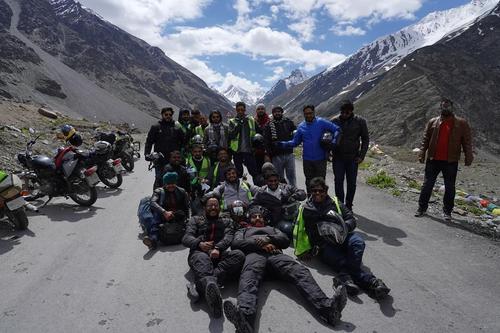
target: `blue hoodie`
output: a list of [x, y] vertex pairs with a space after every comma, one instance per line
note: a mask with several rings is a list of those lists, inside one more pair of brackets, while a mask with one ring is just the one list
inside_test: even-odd
[[320, 142], [323, 134], [328, 131], [333, 133], [335, 143], [340, 133], [340, 127], [335, 124], [320, 117], [315, 117], [311, 123], [304, 121], [300, 123], [294, 136], [291, 141], [284, 141], [280, 143], [283, 147], [295, 147], [303, 143], [303, 160], [314, 161], [321, 161], [327, 159], [327, 152], [321, 147]]

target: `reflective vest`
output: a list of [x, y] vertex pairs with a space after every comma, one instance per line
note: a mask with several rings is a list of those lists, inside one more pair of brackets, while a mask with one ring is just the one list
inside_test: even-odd
[[[242, 181], [240, 181], [240, 185], [245, 191], [247, 195], [249, 202], [251, 202], [253, 198], [253, 196], [247, 183]], [[222, 195], [220, 207], [222, 211], [223, 210], [229, 207], [225, 207], [224, 192]]]
[[215, 165], [215, 167], [212, 176], [212, 184], [210, 184], [211, 188], [214, 188], [217, 183], [218, 178], [218, 174], [220, 162], [217, 162]]
[[187, 124], [187, 126], [185, 126], [178, 121], [175, 121], [176, 126], [181, 129], [184, 133], [185, 134], [187, 134], [187, 132], [190, 128], [190, 124]]
[[[204, 157], [202, 160], [201, 170], [198, 170], [191, 155], [187, 158], [186, 164], [195, 169], [198, 177], [204, 179], [206, 179], [209, 173], [210, 166], [210, 162], [208, 158]], [[198, 178], [194, 178], [192, 182], [193, 185], [197, 183], [198, 182]]]
[[204, 135], [204, 130], [202, 126], [203, 125], [199, 125], [195, 127], [195, 135], [200, 135], [203, 139]]
[[[254, 137], [256, 134], [256, 130], [255, 121], [253, 117], [249, 116], [247, 118], [250, 131], [250, 139]], [[240, 134], [239, 132], [236, 137], [230, 141], [229, 146], [229, 147], [233, 152], [237, 152], [239, 148]], [[234, 124], [234, 126], [236, 126], [236, 122], [235, 118], [233, 118], [229, 120], [229, 122]]]
[[[312, 249], [309, 238], [305, 229], [305, 222], [303, 218], [303, 205], [300, 205], [299, 212], [297, 217], [297, 221], [294, 227], [293, 231], [294, 253], [297, 257], [307, 252]], [[342, 214], [338, 200], [335, 195], [332, 199], [336, 206], [338, 214]]]

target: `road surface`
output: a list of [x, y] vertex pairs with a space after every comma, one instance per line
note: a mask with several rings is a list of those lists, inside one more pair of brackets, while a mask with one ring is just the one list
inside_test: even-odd
[[[0, 332], [234, 332], [233, 326], [225, 319], [210, 319], [204, 305], [191, 305], [186, 295], [185, 283], [191, 278], [186, 260], [188, 251], [181, 246], [161, 247], [156, 252], [149, 252], [138, 238], [139, 230], [136, 215], [138, 200], [149, 194], [154, 175], [147, 172], [145, 163], [139, 162], [134, 173], [125, 177], [121, 190], [99, 189], [99, 199], [93, 208], [83, 209], [64, 199], [51, 202], [40, 215], [30, 215], [30, 230], [21, 234], [0, 228]], [[360, 184], [356, 198], [355, 211], [359, 219], [359, 229], [366, 241], [365, 264], [392, 289], [391, 297], [380, 304], [363, 294], [349, 301], [343, 313], [342, 322], [333, 328], [324, 325], [313, 315], [292, 286], [272, 281], [264, 282], [260, 296], [260, 314], [257, 326], [260, 332], [423, 332], [500, 332], [500, 259], [498, 243], [456, 228], [450, 227], [429, 218], [416, 219], [412, 215], [414, 207], [406, 207], [396, 198]], [[331, 295], [331, 270], [317, 262], [309, 263], [314, 275], [327, 294]], [[224, 298], [236, 298], [236, 287], [234, 283], [223, 290]], [[298, 161], [299, 184], [303, 184], [302, 170]], [[328, 183], [333, 181], [330, 173]]]

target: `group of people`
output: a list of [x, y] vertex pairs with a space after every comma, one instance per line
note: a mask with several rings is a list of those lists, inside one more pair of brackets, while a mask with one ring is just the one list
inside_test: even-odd
[[[262, 104], [257, 105], [255, 117], [246, 114], [246, 105], [242, 102], [236, 103], [235, 116], [224, 125], [220, 111], [210, 112], [208, 125], [200, 123], [197, 111], [188, 117], [188, 111], [180, 111], [178, 120], [174, 121], [174, 110], [168, 107], [161, 110], [162, 119], [150, 128], [145, 147], [146, 159], [155, 162], [155, 187], [152, 197], [142, 199], [139, 209], [139, 219], [144, 231], [143, 243], [152, 251], [161, 243], [166, 245], [182, 243], [189, 248], [188, 264], [194, 274], [194, 282], [187, 285], [188, 295], [194, 302], [205, 299], [213, 316], [220, 317], [224, 313], [239, 332], [253, 332], [259, 287], [265, 275], [291, 282], [318, 313], [319, 318], [332, 325], [336, 324], [346, 303], [347, 294], [354, 295], [362, 289], [376, 299], [383, 299], [391, 290], [381, 280], [361, 266], [365, 245], [361, 236], [355, 232], [356, 222], [352, 212], [357, 166], [364, 158], [368, 148], [368, 131], [364, 119], [353, 114], [354, 107], [349, 100], [342, 105], [340, 114], [332, 122], [316, 116], [314, 106], [308, 105], [303, 108], [305, 120], [296, 127], [293, 121], [285, 117], [283, 107], [273, 106], [270, 117]], [[339, 273], [333, 280], [333, 292], [330, 297], [319, 287], [308, 268], [283, 252], [293, 240], [296, 255], [301, 261], [316, 256]], [[303, 143], [303, 160], [306, 179], [305, 191], [297, 187], [293, 149]], [[220, 289], [227, 280], [239, 276], [237, 304], [230, 301], [222, 302]], [[328, 197], [328, 187], [325, 182], [327, 163], [333, 152], [336, 180], [337, 197]], [[343, 193], [344, 177], [348, 180], [347, 197]], [[252, 179], [244, 174], [244, 165]]]
[[[181, 243], [190, 249], [188, 261], [196, 282], [187, 284], [188, 296], [194, 301], [205, 299], [213, 316], [220, 317], [224, 313], [239, 332], [253, 332], [259, 286], [265, 274], [290, 282], [317, 311], [319, 318], [332, 325], [338, 322], [346, 302], [346, 295], [356, 295], [362, 289], [375, 299], [383, 299], [390, 291], [383, 281], [361, 266], [366, 243], [356, 231], [356, 219], [352, 213], [358, 166], [364, 159], [368, 149], [369, 138], [366, 120], [354, 114], [354, 104], [348, 100], [341, 102], [340, 113], [329, 121], [316, 116], [313, 104], [303, 107], [304, 121], [297, 126], [285, 116], [282, 106], [273, 106], [270, 117], [262, 104], [257, 105], [255, 117], [248, 115], [243, 101], [236, 103], [235, 116], [225, 124], [219, 111], [210, 112], [207, 123], [200, 121], [200, 111], [181, 110], [177, 121], [173, 120], [174, 110], [168, 107], [161, 110], [162, 119], [149, 131], [145, 147], [146, 160], [155, 160], [155, 188], [152, 197], [142, 199], [139, 209], [139, 218], [145, 233], [143, 243], [152, 251], [160, 242], [167, 245]], [[470, 130], [466, 121], [452, 114], [452, 101], [444, 100], [440, 105], [441, 115], [431, 120], [427, 126], [422, 144], [421, 162], [426, 161], [425, 179], [416, 216], [422, 216], [427, 208], [430, 193], [439, 172], [443, 172], [446, 187], [444, 211], [446, 216], [451, 215], [457, 164], [462, 146], [466, 154], [466, 166], [472, 162]], [[339, 273], [333, 280], [333, 294], [329, 298], [313, 278], [308, 268], [282, 251], [292, 243], [298, 260], [307, 260], [315, 256]], [[220, 289], [227, 280], [239, 276], [237, 304], [222, 300]], [[303, 146], [302, 156], [306, 191], [297, 188], [293, 147]], [[328, 160], [333, 164], [335, 196], [329, 196], [325, 180]], [[244, 165], [252, 179], [252, 184], [244, 173]], [[348, 189], [344, 193], [344, 180]]]

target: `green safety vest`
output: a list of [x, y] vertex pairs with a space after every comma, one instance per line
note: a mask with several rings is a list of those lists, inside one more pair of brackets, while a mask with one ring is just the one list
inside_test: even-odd
[[[297, 218], [297, 222], [294, 227], [293, 231], [294, 253], [297, 257], [307, 252], [312, 249], [309, 238], [305, 229], [305, 222], [303, 218], [303, 205], [301, 205], [298, 214]], [[336, 196], [331, 198], [334, 202], [336, 206], [338, 214], [342, 214], [338, 200]]]
[[[239, 148], [240, 133], [238, 133], [236, 137], [230, 141], [229, 147], [233, 152], [237, 152]], [[249, 116], [248, 118], [247, 116], [248, 123], [250, 130], [250, 138], [253, 138], [256, 134], [256, 130], [255, 121], [253, 117]], [[228, 121], [236, 126], [236, 123], [235, 118], [233, 118]]]
[[203, 139], [204, 135], [204, 130], [202, 126], [203, 125], [199, 125], [195, 127], [195, 135], [200, 135]]
[[220, 162], [217, 162], [215, 165], [215, 167], [212, 176], [212, 181], [211, 188], [215, 187], [215, 185], [218, 179], [217, 174], [218, 174]]
[[[246, 191], [247, 197], [250, 203], [252, 201], [253, 197], [253, 196], [247, 183], [242, 181], [240, 181], [240, 184], [242, 188]], [[225, 205], [224, 196], [224, 192], [222, 195], [220, 207], [221, 207], [221, 210], [223, 210]]]
[[175, 121], [175, 125], [179, 128], [185, 133], [183, 134], [187, 134], [187, 132], [190, 128], [190, 124], [189, 124], [186, 126], [182, 125], [179, 121]]
[[[190, 166], [195, 169], [198, 175], [198, 177], [203, 178], [207, 178], [207, 177], [209, 173], [210, 166], [210, 162], [208, 158], [204, 157], [202, 160], [201, 170], [198, 170], [193, 160], [191, 154], [187, 159], [186, 163]], [[192, 182], [193, 185], [197, 183], [198, 182], [198, 178], [194, 178]]]

